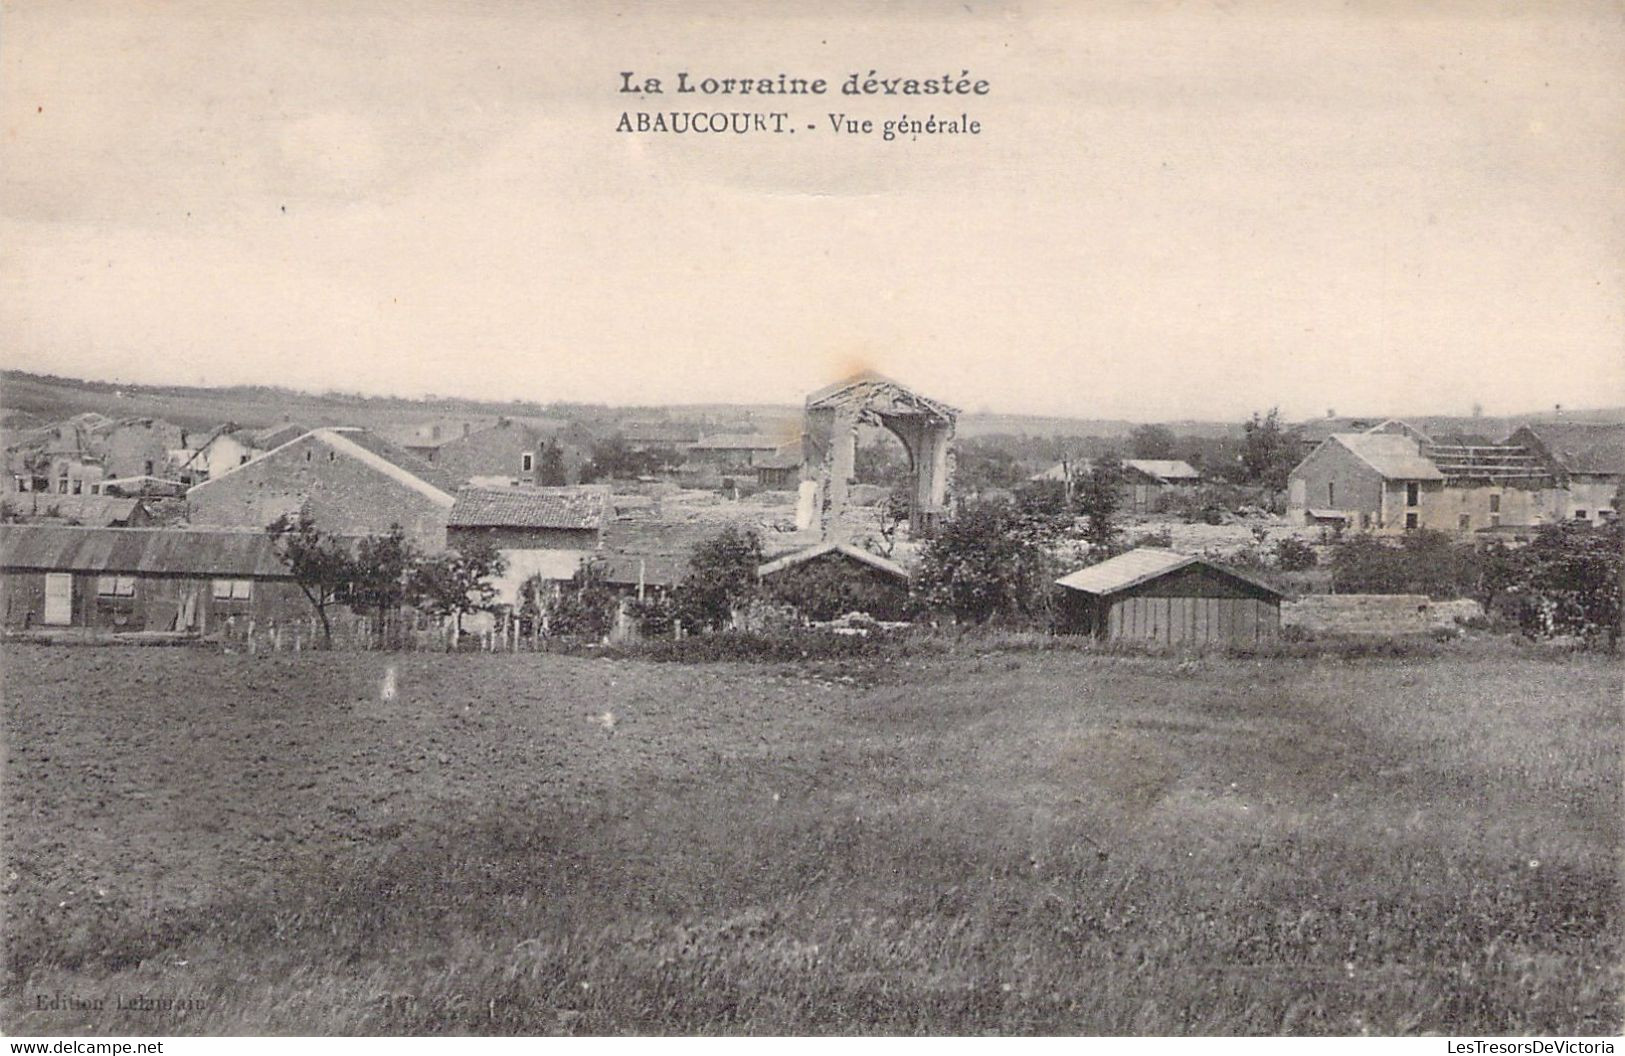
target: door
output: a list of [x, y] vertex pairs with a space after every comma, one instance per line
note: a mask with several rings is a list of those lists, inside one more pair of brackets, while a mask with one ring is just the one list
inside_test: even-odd
[[45, 579], [45, 601], [43, 622], [48, 625], [70, 625], [72, 621], [72, 593], [73, 577], [71, 573], [47, 573]]

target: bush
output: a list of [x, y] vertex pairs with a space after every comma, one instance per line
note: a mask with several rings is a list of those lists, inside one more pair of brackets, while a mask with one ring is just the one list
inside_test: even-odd
[[988, 502], [962, 508], [924, 548], [916, 578], [917, 597], [926, 606], [952, 614], [958, 620], [983, 624], [995, 618], [1047, 621], [1051, 565], [1043, 550], [1021, 532], [1018, 516], [1008, 503]]
[[770, 577], [765, 588], [770, 597], [793, 608], [807, 619], [818, 621], [831, 620], [852, 612], [864, 612], [877, 619], [890, 621], [908, 619], [912, 608], [906, 587], [903, 583], [887, 584], [876, 578], [881, 574], [854, 567], [844, 561], [826, 559], [809, 561]]
[[1278, 541], [1275, 550], [1276, 566], [1281, 570], [1287, 572], [1304, 571], [1315, 567], [1318, 563], [1318, 558], [1313, 546], [1297, 538], [1289, 537]]

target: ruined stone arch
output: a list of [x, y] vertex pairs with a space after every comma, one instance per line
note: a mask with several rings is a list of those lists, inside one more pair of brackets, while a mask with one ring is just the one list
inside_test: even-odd
[[952, 443], [959, 410], [922, 395], [878, 374], [865, 373], [819, 390], [807, 397], [803, 433], [803, 482], [812, 486], [812, 515], [825, 539], [839, 534], [839, 518], [847, 503], [848, 489], [854, 467], [857, 426], [863, 424], [883, 427], [898, 438], [908, 455], [914, 482], [910, 497], [910, 529], [917, 536], [929, 535], [947, 513], [954, 464]]

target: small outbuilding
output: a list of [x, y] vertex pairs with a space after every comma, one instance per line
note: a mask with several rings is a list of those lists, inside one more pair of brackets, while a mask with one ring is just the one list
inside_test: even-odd
[[1200, 645], [1272, 640], [1279, 636], [1282, 592], [1257, 579], [1201, 558], [1160, 549], [1140, 548], [1059, 579], [1058, 628], [1065, 633], [1088, 634], [1102, 639]]
[[851, 612], [864, 612], [879, 620], [899, 620], [907, 617], [910, 573], [895, 562], [845, 542], [830, 541], [767, 561], [757, 569], [758, 579], [770, 595], [796, 608], [806, 619], [829, 620]]

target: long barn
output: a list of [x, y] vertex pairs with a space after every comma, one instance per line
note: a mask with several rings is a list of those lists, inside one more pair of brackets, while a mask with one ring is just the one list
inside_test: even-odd
[[1067, 633], [1086, 634], [1105, 639], [1196, 645], [1262, 641], [1279, 637], [1282, 592], [1256, 579], [1200, 558], [1159, 549], [1140, 548], [1059, 579], [1059, 629]]
[[0, 524], [0, 606], [5, 626], [12, 629], [86, 627], [117, 631], [170, 631], [208, 633], [230, 621], [307, 618], [311, 610], [302, 592], [275, 551], [272, 536], [263, 530], [123, 529]]

